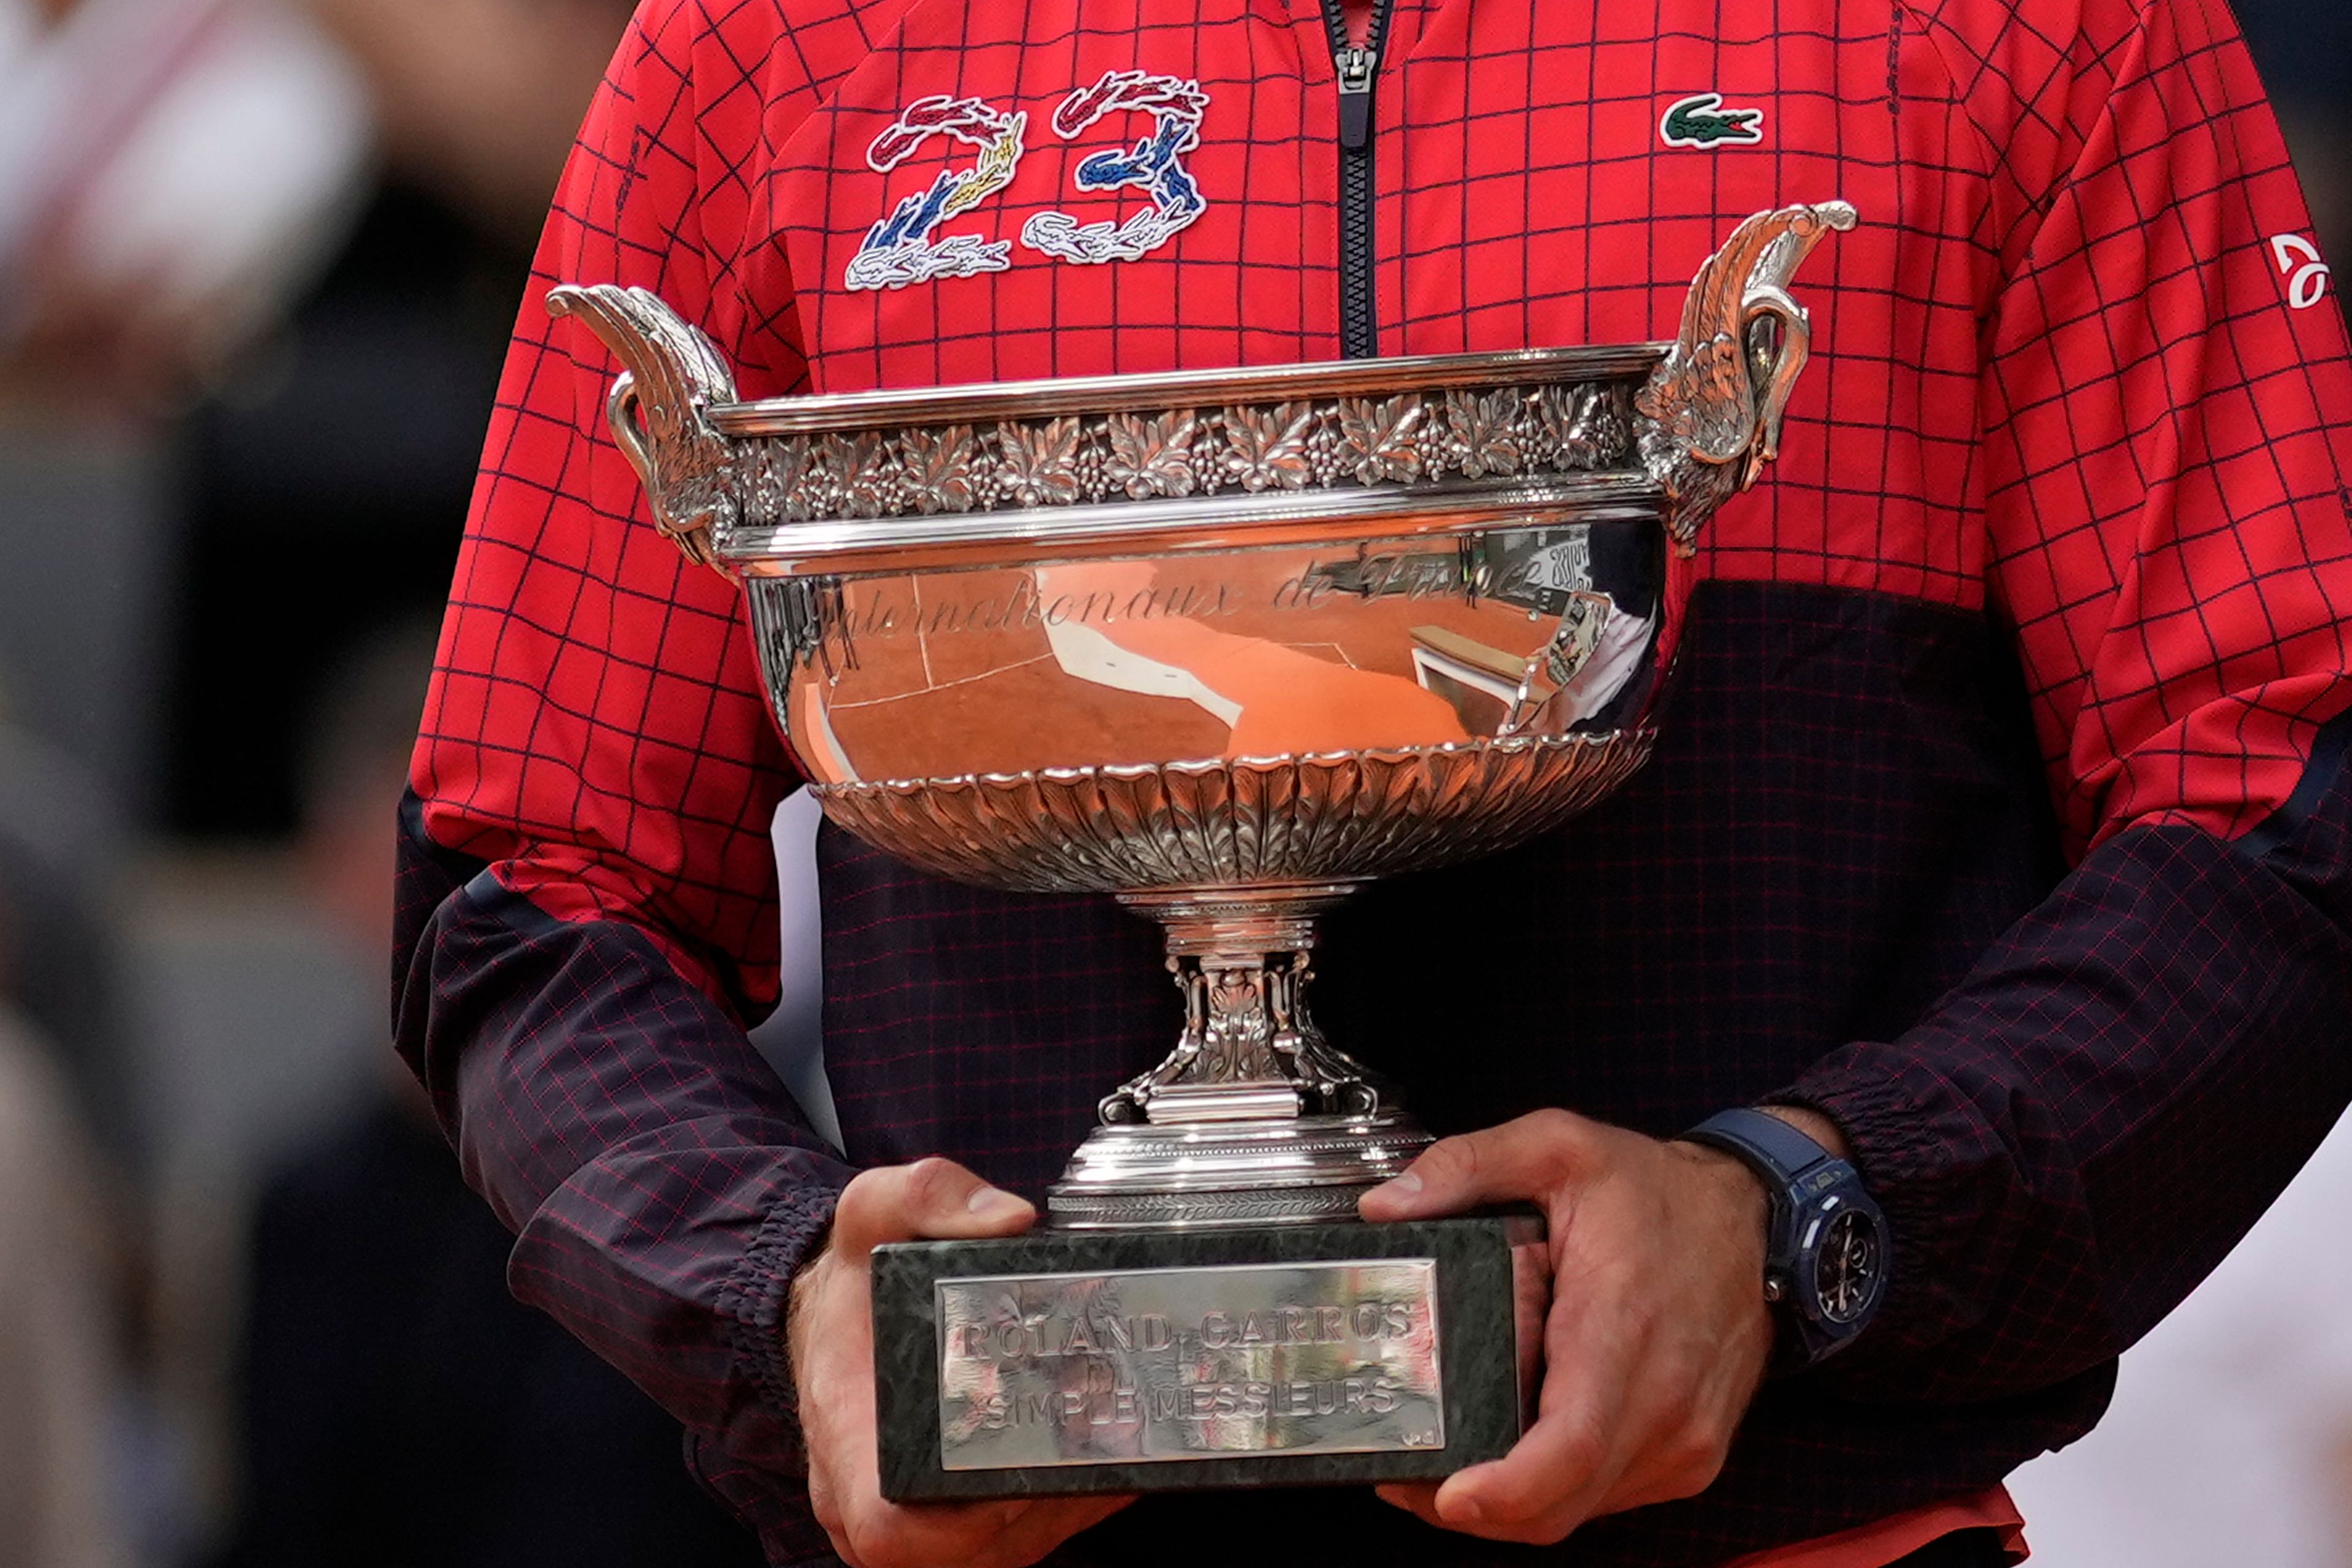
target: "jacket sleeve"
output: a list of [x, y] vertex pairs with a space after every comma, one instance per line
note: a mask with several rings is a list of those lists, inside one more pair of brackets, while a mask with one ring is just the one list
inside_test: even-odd
[[[639, 284], [711, 329], [751, 395], [789, 390], [804, 377], [790, 314], [745, 312], [735, 265], [756, 193], [740, 175], [803, 89], [744, 79], [783, 59], [768, 6], [733, 7], [744, 37], [696, 5], [663, 0], [641, 9], [564, 174], [501, 387], [404, 809], [394, 1019], [400, 1049], [424, 1082], [473, 1183], [519, 1236], [509, 1274], [516, 1295], [553, 1315], [736, 1464], [788, 1474], [801, 1463], [778, 1322], [792, 1271], [820, 1236], [849, 1170], [813, 1131], [745, 1037], [745, 1025], [774, 1003], [777, 936], [770, 818], [793, 777], [760, 692], [738, 591], [682, 557], [650, 524], [636, 478], [608, 436], [604, 405], [615, 368], [583, 327], [546, 317], [543, 295], [555, 281]], [[730, 90], [715, 98], [697, 60], [726, 58]]]
[[1913, 1030], [1837, 1051], [1777, 1099], [1824, 1111], [1844, 1129], [1895, 1234], [1891, 1296], [1871, 1331], [1822, 1373], [1859, 1397], [1975, 1401], [2044, 1386], [2112, 1359], [2194, 1288], [2284, 1186], [2352, 1097], [2352, 881], [2346, 619], [2352, 612], [2352, 490], [2346, 488], [2352, 383], [2337, 302], [2299, 244], [2310, 223], [2252, 67], [2220, 0], [2084, 1], [2082, 36], [2051, 42], [2000, 5], [1997, 37], [1941, 37], [1998, 164], [1990, 174], [2003, 284], [1986, 323], [1979, 490], [1992, 602], [2014, 629], [2074, 872]]

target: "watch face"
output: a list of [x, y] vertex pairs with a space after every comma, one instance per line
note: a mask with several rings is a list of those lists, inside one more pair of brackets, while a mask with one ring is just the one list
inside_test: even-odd
[[1822, 1319], [1842, 1326], [1857, 1321], [1871, 1307], [1884, 1280], [1878, 1228], [1869, 1215], [1850, 1207], [1830, 1218], [1821, 1236], [1814, 1260], [1816, 1292]]

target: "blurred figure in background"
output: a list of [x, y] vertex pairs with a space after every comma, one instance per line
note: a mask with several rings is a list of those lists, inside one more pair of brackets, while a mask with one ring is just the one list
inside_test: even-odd
[[[632, 7], [625, 0], [309, 0], [304, 12], [354, 63], [373, 110], [379, 161], [350, 238], [278, 339], [185, 425], [184, 602], [170, 710], [168, 819], [173, 830], [201, 836], [277, 836], [292, 825], [296, 721], [317, 696], [310, 680], [359, 637], [438, 602], [446, 593], [506, 342], [533, 242], [565, 153]], [[302, 563], [303, 584], [288, 582], [290, 562]]]
[[77, 1119], [87, 1124], [111, 1166], [135, 1168], [142, 1134], [121, 1091], [130, 1056], [118, 973], [121, 957], [113, 916], [127, 846], [125, 829], [105, 789], [73, 758], [11, 721], [5, 689], [0, 688], [0, 998], [53, 1049]]
[[[288, 0], [0, 0], [0, 679], [24, 724], [124, 801], [131, 820], [125, 1025], [89, 1051], [66, 1016], [100, 994], [56, 959], [70, 910], [34, 891], [46, 918], [26, 927], [28, 1007], [57, 1014], [60, 1053], [111, 1147], [132, 1152], [156, 1288], [137, 1343], [154, 1346], [145, 1423], [85, 1401], [115, 1451], [77, 1473], [116, 1479], [130, 1553], [142, 1568], [183, 1568], [234, 1510], [252, 1561], [351, 1522], [303, 1479], [343, 1484], [351, 1441], [282, 1441], [291, 1432], [395, 1428], [419, 1446], [397, 1474], [438, 1484], [442, 1460], [470, 1466], [483, 1498], [516, 1476], [502, 1443], [532, 1430], [541, 1458], [600, 1487], [651, 1440], [664, 1481], [677, 1470], [674, 1441], [633, 1405], [605, 1424], [606, 1399], [636, 1397], [562, 1341], [561, 1366], [539, 1367], [541, 1328], [503, 1300], [497, 1227], [447, 1234], [427, 1179], [457, 1186], [453, 1161], [381, 1107], [341, 1125], [379, 1174], [303, 1162], [326, 1112], [380, 1075], [356, 1067], [354, 1015], [383, 1018], [382, 942], [365, 950], [363, 995], [301, 901], [283, 845], [295, 828], [300, 716], [320, 703], [319, 675], [377, 629], [441, 604], [529, 247], [572, 133], [628, 15], [628, 0], [418, 0], [397, 5]], [[671, 1548], [617, 1526], [590, 1552], [575, 1533], [612, 1516], [588, 1508], [519, 1541], [525, 1503], [464, 1513], [439, 1497], [367, 1490], [375, 1538], [304, 1562], [460, 1562], [475, 1542], [508, 1561], [668, 1562]], [[257, 1168], [286, 1170], [265, 1216], [253, 1335], [256, 1508], [236, 1506], [229, 1350], [241, 1338], [236, 1253]], [[427, 1331], [369, 1304], [413, 1273], [444, 1334], [486, 1311], [433, 1386], [403, 1350]], [[499, 1437], [452, 1423], [427, 1437], [419, 1413], [465, 1378], [539, 1405]], [[339, 1386], [311, 1384], [303, 1355], [338, 1335], [396, 1372]], [[372, 1200], [400, 1238], [336, 1247], [305, 1220]], [[18, 1475], [13, 1389], [0, 1385], [0, 1493]], [[0, 1564], [50, 1567], [0, 1536]], [[421, 1521], [442, 1531], [430, 1552], [401, 1533]], [[457, 1278], [431, 1247], [488, 1268]], [[17, 817], [0, 786], [0, 853]], [[675, 1500], [642, 1511], [654, 1527], [677, 1517]], [[364, 1360], [319, 1363], [356, 1378]]]
[[[184, 836], [282, 837], [293, 817], [291, 738], [318, 670], [361, 636], [444, 594], [516, 297], [563, 154], [632, 6], [616, 0], [0, 0], [0, 528], [14, 535], [0, 582], [0, 662], [25, 668], [30, 706], [141, 812]], [[62, 509], [96, 516], [96, 527], [67, 539], [36, 526]], [[68, 637], [82, 641], [79, 662], [58, 657]]]
[[70, 1075], [65, 1064], [76, 1055], [35, 1022], [38, 1016], [62, 1020], [89, 1068], [92, 1019], [108, 995], [98, 924], [69, 868], [40, 864], [44, 827], [57, 828], [70, 846], [89, 847], [71, 801], [53, 791], [71, 772], [0, 723], [0, 1563], [34, 1568], [121, 1568], [128, 1563], [113, 1441], [119, 1388], [117, 1304], [113, 1296], [114, 1184], [84, 1138], [76, 1108], [90, 1092], [89, 1074]]
[[[630, 9], [624, 0], [419, 0], [394, 7], [360, 0], [0, 0], [0, 361], [18, 394], [167, 409], [225, 387], [248, 371], [239, 362], [339, 254], [376, 249], [392, 233], [352, 241], [354, 222], [385, 189], [422, 197], [513, 272], [526, 257], [572, 136]], [[519, 273], [496, 290], [502, 305], [519, 288]]]
[[140, 1223], [131, 1173], [138, 1168], [140, 1132], [121, 1088], [128, 1068], [115, 918], [123, 831], [102, 790], [70, 758], [12, 724], [0, 701], [0, 1564], [41, 1568], [130, 1564], [158, 1510], [136, 1455], [158, 1423], [142, 1382], [150, 1277], [136, 1240]]
[[[755, 1543], [686, 1477], [677, 1425], [549, 1320], [515, 1303], [504, 1285], [510, 1237], [466, 1186], [414, 1083], [380, 1041], [365, 1047], [381, 1069], [367, 1101], [294, 1150], [265, 1182], [256, 1223], [244, 1360], [246, 1491], [241, 1524], [220, 1568], [757, 1568]], [[391, 851], [383, 827], [399, 797], [432, 658], [430, 625], [402, 630], [368, 647], [332, 683], [310, 733], [299, 861], [319, 913], [361, 954], [389, 950]]]
[[630, 0], [415, 0], [392, 6], [376, 0], [305, 0], [309, 10], [349, 51], [367, 79], [386, 165], [523, 260], [535, 244], [557, 176], [592, 96], [634, 6]]
[[368, 151], [368, 110], [360, 76], [299, 11], [272, 0], [0, 0], [0, 361], [17, 396], [90, 409], [158, 407], [226, 374], [238, 353], [271, 329], [287, 299], [310, 282], [348, 226], [352, 192]]
[[142, 822], [157, 805], [155, 752], [178, 527], [168, 416], [226, 379], [278, 329], [289, 300], [310, 284], [348, 229], [371, 142], [363, 81], [320, 28], [278, 0], [0, 0], [0, 669], [16, 721], [68, 751]]
[[72, 1123], [67, 1094], [47, 1047], [7, 1005], [0, 985], [0, 1562], [29, 1568], [120, 1568], [129, 1561], [119, 1531], [109, 1430], [115, 1390], [110, 1325], [102, 1269], [101, 1220], [94, 1200], [91, 1164]]

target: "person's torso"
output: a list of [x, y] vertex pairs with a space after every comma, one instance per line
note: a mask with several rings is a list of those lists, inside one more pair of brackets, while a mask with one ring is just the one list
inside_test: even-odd
[[[1373, 887], [1327, 922], [1314, 1005], [1333, 1041], [1392, 1077], [1440, 1132], [1558, 1104], [1662, 1134], [1771, 1090], [1843, 1042], [1900, 1031], [2053, 883], [2061, 868], [2021, 686], [1987, 609], [1977, 445], [1980, 336], [2000, 274], [1986, 148], [1915, 13], [1887, 1], [1758, 7], [1719, 0], [1520, 5], [1401, 0], [1377, 81], [1370, 201], [1351, 216], [1344, 189], [1335, 60], [1311, 0], [1045, 0], [1021, 6], [919, 1], [869, 10], [855, 49], [831, 33], [824, 103], [775, 136], [722, 219], [740, 238], [737, 300], [785, 301], [816, 391], [1338, 358], [1345, 298], [1368, 284], [1382, 354], [1670, 338], [1693, 273], [1745, 216], [1801, 201], [1850, 201], [1863, 224], [1821, 247], [1796, 286], [1818, 336], [1770, 478], [1708, 522], [1686, 638], [1655, 759], [1619, 796], [1562, 831], [1503, 857]], [[990, 893], [921, 877], [828, 827], [823, 837], [825, 1059], [851, 1158], [871, 1163], [944, 1152], [1034, 1197], [1058, 1173], [1108, 1090], [1167, 1052], [1182, 1020], [1152, 929], [1105, 900]], [[1824, 1518], [1905, 1505], [1942, 1480], [1923, 1451], [1859, 1479], [1818, 1478], [1786, 1495]], [[2096, 1391], [2069, 1388], [1991, 1441], [1966, 1433], [1971, 1476], [2076, 1426]], [[1953, 1443], [1959, 1429], [1856, 1415], [1843, 1455]], [[1369, 1552], [1427, 1550], [1416, 1526], [1348, 1509], [1349, 1539]], [[1654, 1561], [1705, 1561], [1705, 1527], [1659, 1535], [1594, 1533]], [[1105, 1538], [1104, 1552], [1143, 1552], [1181, 1506], [1158, 1503]], [[1371, 265], [1350, 275], [1347, 229], [1368, 216]], [[1306, 1528], [1290, 1503], [1254, 1509]]]

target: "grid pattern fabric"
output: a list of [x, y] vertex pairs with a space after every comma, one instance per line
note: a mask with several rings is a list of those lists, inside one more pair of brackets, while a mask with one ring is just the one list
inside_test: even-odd
[[[2300, 1116], [2229, 1184], [2200, 1173], [2190, 1107], [2261, 1145], [2268, 1105], [2340, 1106], [2347, 1088], [2313, 1044], [2346, 1005], [2345, 795], [2325, 729], [2346, 707], [2344, 611], [2352, 608], [2351, 373], [2340, 318], [2277, 241], [2309, 228], [2281, 142], [2221, 0], [1654, 0], [1516, 6], [1399, 0], [1377, 102], [1376, 292], [1383, 353], [1423, 353], [1667, 336], [1696, 265], [1748, 213], [1800, 200], [1848, 199], [1865, 222], [1818, 251], [1797, 287], [1820, 331], [1772, 477], [1711, 521], [1684, 704], [1734, 729], [1727, 693], [1811, 695], [1808, 719], [1733, 754], [1671, 752], [1610, 813], [1659, 811], [1635, 878], [1664, 934], [1616, 973], [1627, 1016], [1684, 989], [1705, 1012], [1582, 1078], [1563, 1067], [1442, 1091], [1444, 1121], [1496, 1121], [1538, 1093], [1666, 1132], [1729, 1100], [1778, 1093], [1836, 1113], [1899, 1229], [1898, 1292], [1844, 1378], [1853, 1397], [2027, 1402], [1975, 1424], [1913, 1415], [1923, 1442], [1842, 1440], [1780, 1394], [1715, 1497], [1592, 1531], [1563, 1560], [1693, 1564], [1853, 1522], [1846, 1511], [1963, 1490], [2088, 1422], [2105, 1360], [2189, 1287], [2318, 1136]], [[789, 1561], [821, 1552], [792, 1482], [796, 1436], [775, 1331], [784, 1284], [853, 1164], [942, 1150], [1023, 1186], [1076, 1142], [1070, 1107], [1158, 1053], [1163, 1024], [1146, 930], [1085, 900], [995, 900], [835, 845], [827, 863], [827, 1036], [850, 1163], [824, 1150], [740, 1038], [775, 991], [771, 809], [795, 779], [761, 700], [737, 595], [660, 539], [604, 421], [612, 366], [584, 330], [543, 315], [554, 282], [643, 285], [712, 334], [748, 395], [1328, 358], [1339, 351], [1334, 70], [1313, 0], [654, 0], [640, 12], [564, 177], [499, 395], [404, 818], [400, 1032], [478, 1184], [521, 1233], [513, 1279], [689, 1422], [698, 1468]], [[2074, 874], [2055, 894], [2026, 829], [1972, 845], [1930, 804], [2015, 788], [2000, 743], [1960, 758], [1880, 739], [1983, 731], [2008, 684], [1937, 657], [1989, 625], [2018, 673], [2032, 762]], [[1460, 907], [1498, 925], [1545, 904], [1534, 852], [1457, 874]], [[1702, 97], [1760, 115], [1754, 138], [1668, 146], [1668, 111]], [[1895, 932], [1874, 993], [1801, 1006], [1857, 957], [1830, 935]], [[1678, 862], [1675, 813], [1721, 808], [1750, 836]], [[1816, 1498], [1777, 1479], [1832, 1463], [1877, 1464], [1877, 1482]], [[1538, 1016], [1497, 1016], [1545, 1061]], [[1769, 910], [1740, 883], [1780, 867]], [[1106, 187], [1105, 153], [1150, 167]], [[1749, 765], [1794, 745], [1801, 775]], [[1547, 850], [1582, 866], [1598, 831]]]

